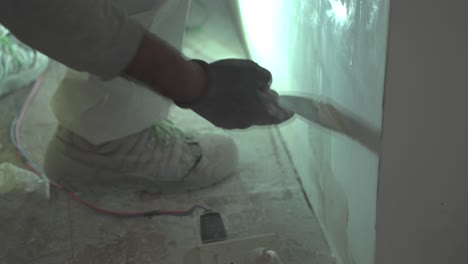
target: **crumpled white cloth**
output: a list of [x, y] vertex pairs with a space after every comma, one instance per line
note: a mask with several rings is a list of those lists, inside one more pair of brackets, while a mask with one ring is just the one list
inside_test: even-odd
[[48, 199], [50, 194], [49, 187], [49, 182], [47, 178], [38, 176], [32, 172], [18, 167], [10, 163], [2, 163], [0, 166], [0, 195], [3, 195], [16, 192], [22, 193], [28, 193], [35, 192]]

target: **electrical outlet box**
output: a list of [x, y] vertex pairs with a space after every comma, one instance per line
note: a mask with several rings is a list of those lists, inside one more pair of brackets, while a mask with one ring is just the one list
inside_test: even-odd
[[200, 259], [199, 263], [208, 264], [246, 264], [246, 258], [257, 248], [266, 248], [278, 251], [279, 249], [279, 240], [277, 234], [266, 234], [268, 235], [263, 235], [225, 241], [201, 245], [198, 249]]

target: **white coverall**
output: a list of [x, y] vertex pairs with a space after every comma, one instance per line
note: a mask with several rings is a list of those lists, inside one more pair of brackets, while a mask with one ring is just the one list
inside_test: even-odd
[[[166, 41], [176, 48], [181, 48], [190, 0], [0, 0], [0, 23], [7, 27], [16, 36], [25, 43], [76, 70], [68, 72], [63, 83], [56, 92], [52, 100], [52, 107], [60, 124], [95, 144], [103, 143], [138, 132], [166, 118], [170, 106], [172, 102], [147, 88], [118, 77], [130, 62], [136, 53], [145, 28]], [[91, 72], [85, 75], [76, 71]], [[127, 19], [127, 12], [134, 20]]]

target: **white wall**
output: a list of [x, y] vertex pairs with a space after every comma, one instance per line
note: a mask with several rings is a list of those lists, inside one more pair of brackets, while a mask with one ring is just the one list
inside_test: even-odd
[[[388, 29], [388, 0], [239, 0], [246, 38], [253, 59], [273, 72], [274, 79], [273, 88], [281, 92], [295, 92], [311, 94], [318, 98], [330, 98], [375, 127], [380, 128], [382, 112], [382, 102], [385, 67], [386, 40]], [[376, 201], [378, 165], [378, 157], [351, 140], [299, 120], [297, 120], [281, 129], [289, 148], [300, 177], [331, 246], [341, 263], [372, 264], [374, 257]]]
[[468, 264], [468, 120], [468, 49], [468, 2], [462, 1], [411, 0], [413, 1], [392, 1], [385, 97], [383, 141], [383, 151], [379, 179], [376, 263], [381, 264]]

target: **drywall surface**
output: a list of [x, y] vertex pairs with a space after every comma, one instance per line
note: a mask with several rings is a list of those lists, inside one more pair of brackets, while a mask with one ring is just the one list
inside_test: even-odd
[[[239, 3], [246, 39], [252, 58], [273, 72], [273, 88], [282, 93], [296, 93], [309, 95], [318, 99], [329, 100], [348, 110], [350, 115], [356, 116], [380, 130], [381, 120], [389, 4], [388, 0], [344, 0], [240, 0]], [[378, 166], [378, 157], [352, 140], [296, 118], [296, 120], [283, 126], [281, 130], [300, 178], [315, 211], [319, 218], [328, 240], [339, 262], [346, 263], [371, 264], [374, 258], [376, 201]]]
[[466, 14], [468, 3], [464, 1], [417, 1], [393, 1], [391, 11], [383, 132], [383, 151], [379, 179], [379, 188], [377, 218], [377, 240], [376, 263], [381, 264], [397, 263], [402, 264], [468, 264], [468, 125], [466, 119], [468, 108], [467, 100], [468, 96], [468, 33], [467, 29], [468, 21]]

